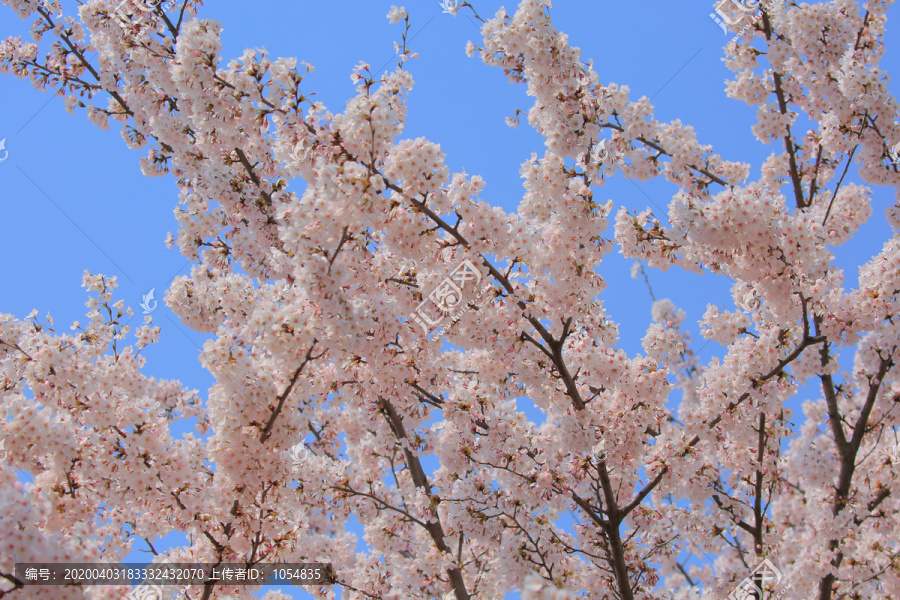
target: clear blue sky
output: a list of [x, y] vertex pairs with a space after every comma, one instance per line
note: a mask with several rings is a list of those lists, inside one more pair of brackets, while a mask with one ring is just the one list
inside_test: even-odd
[[[5, 76], [0, 77], [0, 139], [6, 139], [7, 159], [0, 164], [0, 254], [0, 311], [22, 318], [33, 308], [52, 315], [60, 332], [85, 315], [85, 294], [80, 286], [83, 270], [118, 276], [117, 298], [124, 298], [138, 314], [132, 324], [140, 323], [140, 297], [154, 287], [158, 301], [174, 276], [189, 272], [185, 258], [163, 246], [167, 231], [175, 231], [176, 188], [173, 179], [142, 177], [137, 161], [144, 154], [128, 150], [116, 130], [100, 131], [79, 112], [75, 118], [65, 113], [62, 99], [34, 90], [28, 82]], [[711, 1], [661, 2], [657, 0], [561, 0], [552, 10], [555, 23], [588, 58], [593, 58], [601, 81], [630, 85], [633, 99], [650, 96], [660, 122], [678, 119], [695, 127], [700, 143], [710, 143], [724, 158], [751, 163], [751, 180], [758, 177], [761, 162], [773, 149], [756, 142], [750, 131], [755, 111], [724, 96], [724, 80], [731, 75], [720, 59], [727, 38], [710, 18]], [[457, 18], [442, 13], [437, 0], [406, 1], [412, 24], [410, 47], [421, 55], [407, 64], [415, 80], [404, 137], [425, 136], [441, 145], [451, 170], [483, 175], [488, 187], [481, 197], [514, 212], [522, 192], [519, 168], [532, 152], [543, 153], [543, 140], [525, 124], [512, 130], [503, 119], [531, 106], [524, 87], [509, 84], [502, 73], [464, 55], [467, 40], [480, 41], [477, 25], [464, 9]], [[361, 59], [378, 69], [395, 65], [392, 41], [400, 40], [401, 26], [390, 26], [385, 16], [393, 2], [378, 0], [273, 0], [245, 2], [217, 0], [201, 8], [201, 15], [222, 21], [225, 63], [248, 47], [266, 48], [272, 56], [293, 56], [313, 64], [317, 71], [303, 83], [304, 94], [314, 90], [330, 110], [337, 113], [354, 92], [349, 73]], [[152, 316], [162, 330], [160, 343], [146, 349], [148, 375], [177, 379], [204, 394], [213, 380], [196, 359], [204, 337], [179, 324], [162, 302]], [[630, 279], [630, 262], [613, 253], [601, 265], [609, 286], [603, 297], [607, 310], [620, 325], [621, 346], [631, 354], [641, 352], [640, 341], [650, 321], [650, 299], [643, 281]], [[650, 272], [656, 297], [668, 297], [685, 310], [703, 361], [720, 350], [714, 342], [705, 346], [695, 327], [708, 302], [731, 308], [728, 279], [669, 273]], [[888, 236], [883, 210], [894, 199], [891, 189], [875, 189], [874, 215], [857, 238], [838, 252], [851, 286], [856, 280], [855, 266], [878, 251]], [[650, 206], [662, 215], [675, 188], [664, 182], [635, 183], [618, 176], [596, 192], [598, 200], [640, 209]], [[28, 27], [8, 7], [0, 7], [0, 36], [28, 35]], [[896, 33], [889, 22], [886, 55], [882, 64], [889, 72], [897, 67]], [[494, 0], [474, 0], [481, 16], [491, 17], [502, 3]], [[72, 15], [75, 2], [63, 2]]]

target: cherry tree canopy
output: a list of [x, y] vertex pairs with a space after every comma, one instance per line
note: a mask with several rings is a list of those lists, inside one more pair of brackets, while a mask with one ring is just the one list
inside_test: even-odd
[[[751, 598], [752, 588], [817, 600], [900, 597], [900, 376], [900, 204], [872, 207], [870, 186], [898, 186], [898, 107], [880, 67], [888, 1], [769, 2], [728, 21], [739, 36], [724, 51], [733, 76], [726, 95], [756, 108], [755, 137], [774, 146], [755, 181], [748, 164], [719, 156], [682, 122], [658, 122], [648, 98], [632, 99], [627, 86], [604, 82], [552, 21], [549, 1], [527, 0], [484, 21], [467, 2], [446, 4], [482, 21], [482, 40], [466, 50], [524, 86], [533, 101], [526, 120], [545, 140], [545, 150], [522, 164], [524, 192], [514, 214], [495, 206], [480, 176], [450, 172], [438, 143], [402, 137], [416, 54], [407, 45], [410, 16], [399, 6], [387, 18], [401, 27], [397, 67], [382, 75], [360, 63], [355, 94], [339, 113], [314, 100], [303, 80], [313, 66], [251, 50], [223, 64], [219, 24], [198, 1], [89, 0], [73, 15], [51, 0], [2, 0], [31, 24], [34, 42], [12, 37], [0, 43], [0, 70], [65, 97], [66, 107], [105, 129], [116, 126], [128, 148], [142, 150], [145, 175], [174, 177], [179, 190], [178, 231], [169, 241], [196, 264], [166, 291], [165, 301], [187, 327], [213, 335], [200, 358], [217, 383], [204, 396], [142, 373], [141, 349], [159, 339], [159, 326], [128, 327], [133, 311], [115, 295], [115, 277], [85, 273], [90, 320], [63, 335], [35, 316], [0, 315], [0, 435], [8, 455], [0, 467], [0, 599], [122, 598], [122, 587], [36, 587], [15, 578], [14, 562], [120, 561], [133, 542], [185, 531], [192, 541], [155, 559], [173, 562], [332, 562], [342, 598], [501, 598], [511, 589], [530, 599]], [[668, 300], [656, 301], [639, 356], [618, 348], [618, 328], [604, 310], [603, 257], [617, 251], [655, 270], [678, 269], [732, 280], [733, 311], [710, 306], [699, 324], [725, 351], [704, 365], [691, 348], [685, 313]], [[611, 177], [666, 180], [678, 187], [665, 215], [629, 211], [594, 194]], [[847, 281], [833, 254], [869, 219], [886, 217], [892, 229], [881, 250]], [[210, 584], [179, 590], [192, 599], [254, 598], [251, 589]], [[783, 405], [805, 384], [818, 390], [797, 415]], [[539, 425], [516, 407], [516, 397], [529, 397], [547, 416]], [[201, 435], [172, 436], [171, 425], [195, 416]], [[345, 525], [352, 514], [365, 529], [365, 552]], [[23, 487], [13, 468], [31, 473], [35, 484]], [[315, 597], [334, 598], [337, 588], [321, 587]], [[715, 561], [684, 560], [686, 550]]]

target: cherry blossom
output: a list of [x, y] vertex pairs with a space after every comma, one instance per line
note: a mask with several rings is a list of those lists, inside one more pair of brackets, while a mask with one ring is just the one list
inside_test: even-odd
[[[9, 455], [0, 468], [0, 598], [115, 598], [121, 589], [25, 586], [13, 576], [15, 561], [119, 561], [139, 545], [179, 531], [192, 541], [154, 558], [158, 562], [329, 562], [345, 598], [502, 598], [513, 589], [528, 599], [725, 598], [765, 559], [780, 568], [783, 598], [892, 598], [900, 596], [897, 562], [900, 512], [900, 468], [894, 452], [900, 420], [900, 204], [879, 205], [875, 190], [900, 183], [891, 152], [900, 136], [896, 105], [881, 65], [888, 2], [760, 3], [724, 51], [733, 76], [725, 93], [755, 110], [754, 135], [773, 149], [753, 181], [749, 164], [721, 156], [687, 124], [657, 121], [651, 101], [601, 77], [553, 23], [550, 1], [522, 0], [514, 12], [498, 11], [465, 50], [524, 86], [533, 103], [524, 115], [546, 144], [522, 163], [523, 194], [515, 212], [504, 211], [481, 175], [451, 172], [441, 145], [424, 137], [402, 138], [415, 65], [407, 37], [414, 14], [394, 5], [386, 17], [402, 29], [397, 68], [378, 75], [364, 62], [351, 72], [356, 92], [337, 114], [316, 100], [304, 79], [312, 65], [250, 49], [227, 63], [222, 55], [222, 26], [196, 0], [182, 0], [173, 19], [161, 4], [125, 28], [116, 16], [117, 0], [91, 0], [73, 15], [51, 0], [3, 0], [32, 27], [33, 42], [11, 37], [0, 44], [0, 70], [65, 97], [65, 108], [103, 129], [119, 129], [127, 148], [140, 150], [144, 175], [171, 177], [179, 189], [178, 230], [166, 242], [194, 262], [189, 275], [174, 279], [164, 301], [185, 326], [210, 335], [199, 356], [216, 383], [203, 393], [144, 375], [142, 349], [165, 335], [149, 316], [133, 330], [114, 278], [86, 272], [87, 322], [57, 333], [50, 318], [0, 316], [0, 436]], [[655, 299], [639, 354], [622, 350], [618, 326], [604, 308], [603, 259], [613, 250], [649, 269], [677, 269], [729, 282], [733, 304], [689, 316], [668, 299]], [[464, 260], [482, 272], [482, 293], [429, 338], [408, 317]], [[665, 215], [594, 197], [607, 177], [667, 180], [675, 189]], [[879, 252], [848, 278], [835, 253], [882, 213], [893, 228]], [[251, 598], [250, 590], [209, 584], [185, 590], [190, 598]], [[694, 325], [718, 351], [704, 364], [689, 331]], [[198, 434], [173, 438], [170, 425], [180, 418], [197, 418]], [[525, 397], [546, 417], [536, 424], [517, 403]], [[346, 525], [352, 515], [364, 528], [364, 551]], [[803, 393], [801, 415], [784, 404]], [[317, 598], [335, 598], [334, 588], [311, 589]], [[34, 483], [18, 483], [13, 468], [28, 473]]]

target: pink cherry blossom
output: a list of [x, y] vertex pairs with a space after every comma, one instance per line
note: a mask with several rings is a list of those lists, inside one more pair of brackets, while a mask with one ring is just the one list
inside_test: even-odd
[[[407, 95], [413, 91], [414, 52], [407, 48], [410, 13], [394, 5], [387, 19], [405, 23], [398, 67], [382, 75], [363, 62], [351, 73], [356, 92], [337, 114], [315, 100], [304, 79], [313, 67], [255, 49], [223, 63], [221, 26], [195, 0], [183, 0], [183, 20], [171, 21], [155, 10], [129, 28], [116, 23], [113, 0], [92, 0], [70, 15], [56, 1], [4, 0], [33, 29], [34, 43], [11, 37], [0, 44], [0, 71], [65, 96], [65, 107], [103, 129], [120, 126], [126, 147], [141, 150], [144, 175], [172, 177], [179, 189], [178, 229], [167, 241], [195, 264], [166, 291], [165, 302], [186, 327], [211, 335], [198, 357], [216, 381], [205, 394], [144, 375], [142, 349], [158, 341], [162, 329], [149, 318], [136, 328], [112, 277], [85, 272], [88, 321], [60, 334], [50, 318], [0, 316], [0, 437], [8, 454], [0, 472], [0, 597], [13, 590], [28, 598], [118, 598], [123, 589], [26, 586], [14, 577], [15, 562], [120, 562], [139, 540], [186, 532], [191, 541], [156, 558], [157, 562], [332, 562], [342, 598], [502, 598], [512, 589], [531, 600], [725, 598], [765, 559], [778, 566], [784, 598], [899, 598], [900, 465], [895, 448], [900, 419], [900, 204], [877, 206], [872, 190], [900, 183], [889, 153], [900, 138], [897, 109], [882, 68], [888, 2], [762, 3], [724, 53], [733, 74], [725, 93], [755, 110], [754, 136], [774, 148], [753, 181], [749, 164], [719, 156], [688, 124], [658, 121], [651, 101], [601, 77], [553, 23], [550, 1], [526, 0], [482, 23], [482, 41], [465, 49], [525, 87], [534, 104], [523, 115], [547, 145], [520, 166], [524, 189], [516, 213], [504, 211], [482, 176], [451, 172], [441, 145], [424, 137], [403, 138]], [[655, 301], [637, 354], [622, 350], [618, 326], [604, 310], [603, 259], [613, 250], [660, 271], [676, 268], [728, 282], [734, 306], [711, 306], [691, 319], [668, 298]], [[466, 259], [483, 273], [481, 294], [431, 338], [410, 324], [409, 315]], [[594, 197], [606, 177], [661, 178], [677, 186], [664, 215]], [[883, 211], [892, 228], [880, 251], [848, 279], [835, 254]], [[169, 427], [180, 418], [197, 418], [199, 434], [174, 438]], [[704, 363], [688, 331], [695, 323], [715, 354]], [[248, 589], [218, 589], [190, 597], [250, 598]], [[365, 531], [363, 552], [346, 526], [351, 514]], [[536, 424], [517, 403], [528, 398], [547, 418]], [[800, 395], [803, 414], [793, 414], [784, 402]], [[334, 588], [311, 589], [316, 598], [335, 598]], [[18, 483], [13, 468], [29, 473], [34, 483]], [[295, 178], [306, 184], [301, 194], [287, 187]], [[597, 160], [600, 141], [611, 160]]]

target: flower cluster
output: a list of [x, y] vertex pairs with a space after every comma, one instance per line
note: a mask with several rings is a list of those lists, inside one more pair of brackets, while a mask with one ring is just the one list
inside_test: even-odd
[[[502, 598], [512, 589], [533, 600], [588, 598], [652, 599], [664, 587], [680, 598], [721, 598], [747, 577], [747, 565], [776, 554], [794, 597], [900, 597], [895, 571], [900, 514], [900, 465], [893, 447], [900, 424], [900, 204], [887, 207], [890, 236], [850, 283], [835, 250], [857, 237], [879, 202], [878, 187], [900, 185], [900, 169], [888, 159], [900, 136], [896, 105], [881, 69], [887, 2], [769, 3], [724, 51], [735, 76], [725, 92], [756, 110], [755, 137], [777, 146], [752, 182], [748, 164], [723, 159], [682, 122], [659, 123], [650, 101], [600, 77], [553, 24], [547, 0], [521, 0], [513, 15], [501, 10], [482, 27], [483, 45], [466, 48], [528, 89], [528, 122], [546, 141], [546, 150], [522, 162], [523, 194], [515, 214], [496, 207], [481, 176], [450, 172], [440, 146], [427, 138], [401, 139], [413, 77], [402, 67], [376, 76], [364, 62], [351, 74], [357, 90], [340, 113], [332, 113], [304, 87], [311, 65], [250, 50], [223, 64], [221, 24], [198, 15], [199, 2], [186, 0], [177, 24], [153, 12], [136, 28], [116, 24], [113, 0], [93, 0], [69, 18], [56, 3], [7, 1], [20, 17], [31, 20], [35, 44], [14, 37], [0, 43], [0, 70], [60, 94], [99, 127], [119, 124], [127, 147], [145, 150], [142, 167], [147, 176], [172, 175], [181, 195], [170, 245], [195, 262], [189, 276], [175, 278], [164, 299], [184, 325], [208, 335], [199, 359], [216, 380], [204, 395], [144, 374], [141, 350], [167, 333], [149, 321], [131, 331], [131, 310], [115, 297], [115, 279], [87, 273], [88, 322], [60, 335], [51, 322], [0, 314], [0, 436], [7, 454], [0, 475], [0, 596], [21, 586], [11, 575], [15, 561], [116, 560], [132, 551], [132, 542], [182, 531], [190, 541], [163, 558], [200, 562], [330, 562], [347, 598]], [[616, 246], [623, 255], [661, 271], [677, 268], [730, 282], [729, 307], [710, 304], [697, 322], [666, 299], [654, 302], [640, 354], [630, 354], [604, 304], [603, 260]], [[446, 273], [464, 260], [478, 270], [482, 296], [460, 309], [440, 336], [422, 336], [407, 317], [439, 286], [448, 306], [457, 300]], [[676, 187], [666, 217], [594, 198], [597, 187], [615, 176], [664, 179]], [[120, 598], [120, 590], [52, 588], [54, 598]], [[702, 364], [688, 332], [698, 322], [714, 356]], [[178, 418], [196, 418], [198, 432], [174, 439], [168, 427]], [[682, 561], [683, 550], [716, 557], [715, 566]], [[346, 526], [352, 517], [364, 528], [365, 549]], [[387, 19], [409, 25], [410, 13], [395, 5]], [[806, 384], [800, 414], [785, 404]], [[11, 468], [30, 472], [34, 484], [20, 485]], [[249, 591], [216, 590], [213, 594], [245, 598]], [[470, 3], [446, 2], [450, 14]]]

